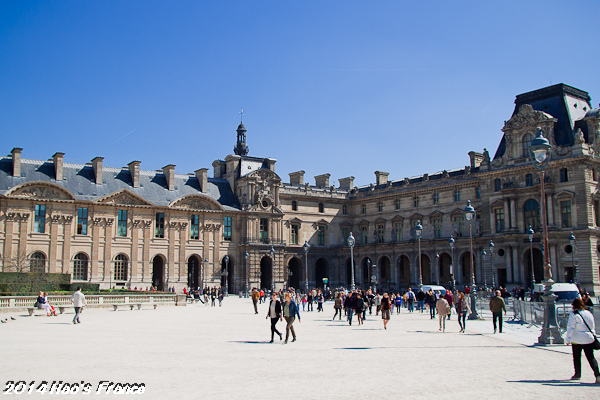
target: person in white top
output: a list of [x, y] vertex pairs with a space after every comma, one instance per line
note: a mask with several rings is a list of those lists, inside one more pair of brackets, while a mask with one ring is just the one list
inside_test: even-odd
[[566, 337], [566, 342], [572, 345], [573, 360], [575, 372], [571, 380], [581, 380], [581, 352], [583, 350], [596, 378], [596, 383], [600, 385], [600, 373], [597, 360], [594, 357], [593, 350], [593, 344], [595, 340], [595, 335], [591, 332], [595, 332], [595, 323], [593, 315], [588, 310], [581, 298], [575, 298], [572, 304], [573, 310], [569, 316]]
[[73, 320], [73, 324], [81, 323], [79, 318], [82, 308], [83, 307], [87, 305], [86, 298], [85, 300], [85, 296], [81, 291], [81, 287], [77, 287], [77, 291], [71, 296], [71, 302], [73, 303], [75, 311], [75, 316]]

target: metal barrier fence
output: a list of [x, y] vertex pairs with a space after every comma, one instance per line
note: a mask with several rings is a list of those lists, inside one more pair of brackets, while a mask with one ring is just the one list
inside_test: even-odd
[[[178, 294], [134, 295], [114, 295], [86, 295], [86, 299], [88, 306], [97, 306], [117, 304], [128, 304], [132, 303], [153, 304], [178, 304]], [[0, 311], [4, 311], [8, 309], [33, 307], [37, 299], [37, 296], [2, 296], [0, 299]], [[54, 296], [50, 295], [48, 298], [50, 304], [57, 306], [71, 306], [71, 296], [67, 295], [63, 296]], [[185, 296], [183, 296], [183, 301], [185, 304]]]
[[[517, 300], [513, 298], [506, 299], [507, 316], [510, 321], [517, 321], [530, 326], [542, 326], [544, 315], [545, 303], [541, 302], [535, 302], [523, 300]], [[569, 315], [572, 310], [571, 303], [556, 303], [556, 313], [559, 326], [562, 332], [566, 332]], [[478, 315], [486, 316], [487, 313], [491, 318], [491, 313], [489, 310], [489, 298], [482, 298], [478, 297], [476, 302]], [[588, 308], [594, 316], [596, 332], [600, 336], [600, 306], [596, 306]]]

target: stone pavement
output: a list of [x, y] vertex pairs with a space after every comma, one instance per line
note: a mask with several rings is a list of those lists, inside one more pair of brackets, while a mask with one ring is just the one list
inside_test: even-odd
[[[394, 313], [387, 330], [383, 330], [381, 319], [373, 315], [361, 326], [350, 326], [344, 321], [332, 321], [332, 302], [326, 302], [324, 313], [302, 313], [302, 322], [295, 323], [299, 341], [285, 345], [278, 341], [269, 345], [270, 335], [266, 304], [260, 305], [259, 314], [255, 316], [250, 299], [228, 297], [222, 307], [206, 307], [200, 304], [139, 310], [86, 309], [79, 325], [72, 325], [73, 311], [54, 317], [39, 316], [29, 317], [24, 313], [1, 316], [9, 321], [0, 325], [0, 376], [4, 390], [7, 381], [25, 381], [33, 390], [27, 398], [39, 397], [35, 390], [43, 382], [61, 381], [89, 386], [94, 393], [102, 381], [145, 385], [143, 397], [149, 399], [253, 399], [285, 396], [336, 399], [353, 398], [413, 398], [425, 396], [444, 399], [461, 397], [478, 399], [497, 398], [558, 399], [575, 397], [589, 399], [600, 397], [600, 385], [592, 385], [594, 377], [584, 357], [582, 382], [572, 382], [567, 379], [573, 374], [570, 346], [539, 347], [535, 345], [540, 328], [528, 328], [517, 323], [505, 323], [504, 334], [493, 334], [491, 319], [467, 322], [467, 332], [460, 335], [455, 315], [447, 324], [446, 333], [439, 332], [437, 320], [430, 320], [428, 314], [402, 312], [399, 316]], [[82, 390], [68, 397], [77, 398], [83, 395]], [[283, 332], [286, 324], [279, 322], [278, 327]]]

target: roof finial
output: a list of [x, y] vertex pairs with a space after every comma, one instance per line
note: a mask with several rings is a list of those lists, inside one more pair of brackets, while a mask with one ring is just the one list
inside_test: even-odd
[[243, 118], [244, 112], [242, 107], [240, 113], [239, 111], [240, 117], [240, 122], [243, 123]]

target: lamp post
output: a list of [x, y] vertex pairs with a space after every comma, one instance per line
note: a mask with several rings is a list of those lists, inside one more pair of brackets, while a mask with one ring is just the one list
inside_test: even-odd
[[249, 294], [248, 289], [249, 291], [249, 281], [248, 283], [249, 277], [248, 265], [250, 254], [246, 251], [244, 255], [245, 263], [245, 298], [248, 298]]
[[[371, 280], [373, 284], [373, 293], [376, 294], [377, 292], [377, 274], [376, 269], [377, 267], [374, 263], [372, 266], [372, 271]], [[389, 280], [388, 283], [389, 285]]]
[[474, 266], [473, 248], [472, 231], [472, 225], [475, 220], [476, 214], [475, 209], [471, 205], [470, 199], [467, 205], [463, 211], [466, 220], [469, 226], [470, 250], [470, 266], [471, 272], [470, 276], [471, 282], [471, 291], [469, 295], [471, 299], [471, 313], [469, 316], [469, 320], [479, 319], [476, 308], [476, 294], [477, 288], [475, 283]]
[[206, 282], [205, 273], [206, 268], [205, 265], [207, 265], [209, 261], [208, 258], [205, 258], [202, 264], [202, 282], [203, 290], [206, 286]]
[[275, 255], [275, 251], [272, 245], [271, 248], [269, 251], [272, 261], [272, 266], [271, 270], [272, 274], [271, 279], [271, 293], [275, 292], [274, 291], [274, 271]]
[[[371, 280], [371, 262], [370, 258], [367, 258], [365, 262], [366, 262], [367, 270], [367, 278], [366, 282], [362, 282], [364, 286], [368, 285], [370, 280]], [[364, 278], [364, 273], [363, 276]]]
[[422, 275], [421, 252], [421, 244], [420, 246], [423, 229], [423, 228], [419, 220], [415, 226], [415, 236], [417, 237], [418, 241], [418, 265], [419, 277], [418, 275], [419, 280], [418, 285], [419, 283], [419, 290], [421, 290], [423, 285]]
[[308, 294], [309, 285], [308, 282], [308, 269], [307, 256], [309, 251], [310, 245], [309, 245], [306, 240], [305, 243], [303, 246], [304, 253], [305, 257], [305, 294]]
[[451, 262], [452, 262], [449, 269], [450, 275], [451, 280], [452, 290], [454, 293], [455, 287], [455, 281], [453, 271], [454, 273], [453, 267], [454, 257], [454, 253], [455, 241], [452, 235], [451, 236], [449, 240], [449, 245], [451, 249]]
[[225, 270], [223, 273], [223, 274], [225, 277], [225, 296], [228, 296], [228, 275], [229, 273], [228, 268], [229, 262], [230, 260], [228, 255], [227, 254], [224, 258], [225, 264]]
[[436, 283], [439, 287], [440, 283], [439, 279], [440, 277], [440, 258], [439, 253], [436, 252], [435, 258], [436, 260]]
[[541, 209], [543, 229], [544, 265], [544, 293], [543, 297], [545, 304], [543, 325], [540, 337], [538, 339], [538, 344], [564, 344], [564, 340], [561, 335], [557, 320], [555, 304], [556, 296], [550, 291], [553, 283], [550, 256], [550, 249], [548, 241], [548, 233], [546, 209], [545, 188], [545, 176], [544, 169], [549, 163], [551, 155], [551, 146], [549, 142], [543, 135], [542, 129], [538, 127], [536, 130], [536, 136], [532, 141], [530, 147], [531, 158], [534, 165], [539, 168], [541, 192]]
[[350, 234], [348, 238], [347, 239], [348, 246], [350, 247], [351, 255], [351, 292], [354, 292], [355, 288], [354, 264], [353, 257], [353, 248], [355, 244], [355, 239], [352, 234], [352, 232], [350, 232]]
[[571, 231], [569, 238], [569, 242], [571, 246], [572, 261], [572, 265], [574, 276], [574, 282], [577, 286], [578, 284], [578, 272], [576, 267], [575, 266], [574, 261], [574, 257], [575, 249], [576, 239], [572, 232]]
[[493, 292], [496, 288], [495, 274], [493, 258], [494, 250], [495, 245], [494, 244], [492, 240], [490, 240], [488, 247], [489, 249], [491, 266], [492, 280], [492, 290]]
[[532, 242], [534, 233], [535, 233], [530, 224], [527, 232], [529, 241], [530, 243], [530, 253], [531, 273], [531, 296], [533, 299], [534, 288], [535, 284], [534, 267], [533, 259]]

